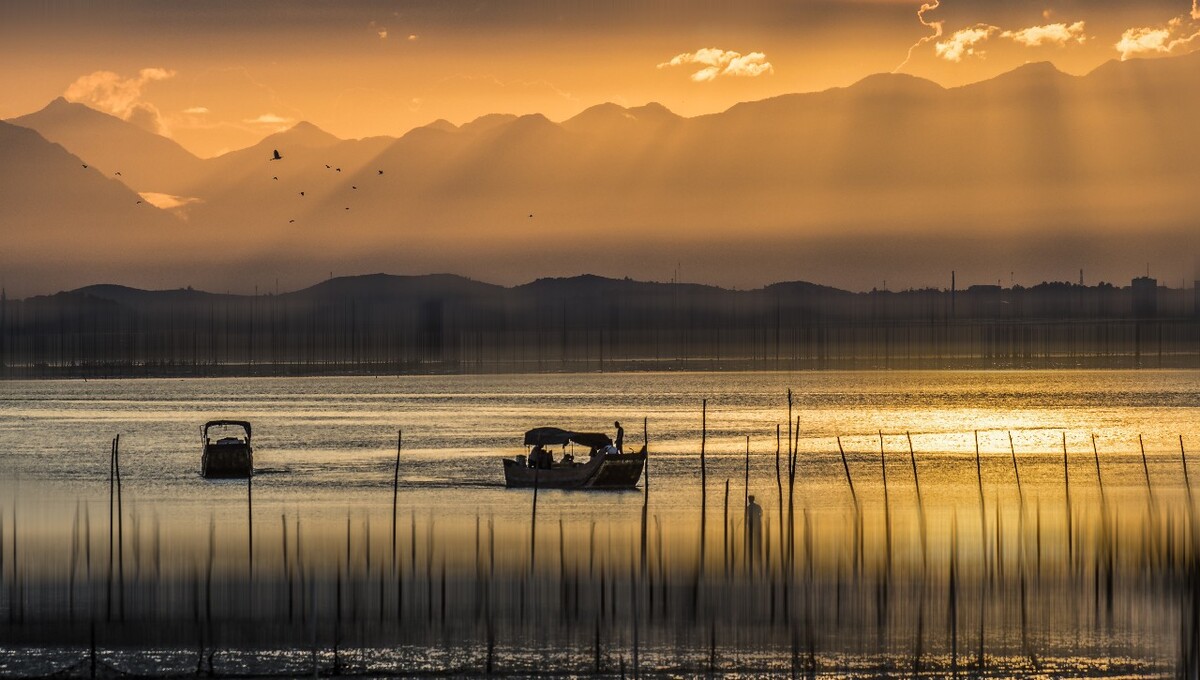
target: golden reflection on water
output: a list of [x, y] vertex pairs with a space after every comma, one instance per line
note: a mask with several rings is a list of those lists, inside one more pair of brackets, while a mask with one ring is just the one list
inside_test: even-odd
[[[812, 650], [807, 662], [828, 670], [852, 668], [853, 658], [876, 658], [875, 673], [915, 663], [943, 671], [967, 664], [981, 640], [996, 668], [1054, 668], [1068, 674], [1103, 674], [1098, 663], [1111, 660], [1113, 674], [1140, 675], [1190, 664], [1188, 601], [1197, 590], [1195, 504], [1183, 473], [1191, 442], [1199, 442], [1200, 388], [1192, 373], [1090, 373], [542, 376], [377, 380], [126, 381], [83, 387], [65, 383], [8, 384], [0, 406], [0, 462], [4, 487], [0, 619], [47, 622], [111, 619], [113, 596], [132, 622], [123, 631], [150, 624], [180, 645], [190, 621], [271, 621], [255, 644], [295, 644], [298, 601], [308, 622], [371, 619], [360, 644], [402, 640], [421, 646], [439, 635], [475, 645], [495, 629], [518, 660], [524, 639], [551, 624], [551, 638], [586, 651], [585, 630], [601, 630], [609, 650], [630, 649], [629, 629], [639, 620], [646, 654], [697, 654], [719, 630], [722, 648], [736, 643], [768, 668], [796, 661], [796, 644]], [[629, 443], [641, 442], [638, 414], [650, 420], [650, 494], [539, 491], [535, 529], [532, 492], [499, 487], [499, 455], [519, 453], [519, 433], [533, 425], [574, 423], [601, 430], [616, 417], [626, 422]], [[223, 414], [254, 420], [258, 468], [251, 507], [245, 482], [209, 482], [196, 477], [199, 422]], [[110, 429], [122, 432], [123, 509], [110, 537], [106, 443]], [[786, 385], [797, 382], [798, 443], [794, 485], [788, 482]], [[764, 509], [761, 540], [747, 545], [743, 499], [752, 493]], [[705, 508], [701, 513], [699, 404], [709, 397]], [[392, 490], [395, 426], [405, 429], [393, 540]], [[776, 424], [782, 453], [776, 477]]]

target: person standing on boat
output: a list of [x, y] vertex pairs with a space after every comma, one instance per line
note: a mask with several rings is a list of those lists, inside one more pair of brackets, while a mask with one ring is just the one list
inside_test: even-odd
[[616, 435], [614, 445], [618, 452], [619, 453], [623, 453], [624, 430], [619, 421], [615, 421], [614, 425], [616, 428]]
[[745, 520], [745, 531], [747, 566], [751, 570], [755, 569], [755, 564], [761, 559], [762, 549], [762, 507], [756, 503], [754, 495], [749, 495], [747, 501]]

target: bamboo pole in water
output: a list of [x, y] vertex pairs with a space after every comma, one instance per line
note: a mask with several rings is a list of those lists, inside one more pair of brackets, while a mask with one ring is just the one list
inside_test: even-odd
[[116, 485], [117, 537], [118, 585], [118, 616], [120, 620], [124, 621], [124, 572], [123, 549], [123, 523], [122, 482], [120, 466], [120, 434], [114, 438], [114, 461]]
[[[115, 548], [114, 538], [115, 534], [115, 520], [114, 516], [115, 506], [115, 470], [116, 442], [115, 437], [110, 443], [109, 503], [109, 515], [108, 532], [109, 536], [108, 547], [108, 563], [106, 575], [106, 620], [111, 622], [112, 618], [113, 581]], [[14, 533], [15, 531], [15, 518], [14, 520]]]
[[1070, 489], [1070, 480], [1068, 464], [1068, 452], [1065, 431], [1062, 435], [1064, 478], [1065, 490], [1065, 515], [1067, 531], [1068, 556], [1069, 564], [1074, 565], [1073, 525]]
[[786, 562], [790, 573], [794, 558], [794, 480], [795, 472], [794, 465], [795, 459], [793, 447], [793, 427], [792, 423], [794, 399], [792, 390], [788, 388], [787, 393], [788, 421], [789, 425], [788, 434], [788, 465], [789, 487], [787, 525], [787, 543], [786, 547], [787, 557]]
[[[1147, 493], [1148, 522], [1153, 526], [1155, 521], [1156, 507], [1154, 492], [1151, 482], [1147, 458], [1144, 446], [1142, 433], [1138, 435], [1139, 446], [1143, 467]], [[1148, 537], [1151, 545], [1151, 559], [1157, 559], [1157, 552], [1159, 543], [1157, 533], [1155, 532], [1150, 532]]]
[[252, 491], [253, 469], [251, 469], [247, 477], [247, 528], [248, 532], [247, 537], [248, 555], [247, 572], [248, 584], [253, 580], [253, 528]]
[[1106, 505], [1106, 496], [1101, 472], [1100, 459], [1099, 461], [1097, 442], [1095, 434], [1091, 434], [1091, 440], [1093, 447], [1095, 467], [1100, 495], [1101, 511], [1102, 515], [1105, 515]]
[[[928, 559], [927, 525], [925, 509], [919, 483], [919, 477], [915, 455], [915, 451], [910, 433], [906, 431], [906, 438], [910, 452], [910, 460], [914, 477], [914, 485], [918, 506], [918, 518], [920, 525], [920, 534], [923, 568], [927, 565]], [[924, 586], [922, 581], [922, 590]]]
[[951, 642], [951, 671], [953, 676], [958, 677], [958, 572], [957, 566], [958, 562], [957, 515], [955, 512], [951, 527], [951, 538], [948, 589], [948, 611], [947, 615]]
[[[1097, 443], [1095, 434], [1091, 435], [1100, 499], [1101, 527], [1100, 531], [1101, 541], [1099, 548], [1100, 558], [1105, 565], [1105, 582], [1106, 602], [1111, 613], [1111, 593], [1113, 573], [1113, 548], [1109, 533], [1109, 516], [1106, 495], [1102, 477]], [[1100, 563], [1097, 562], [1094, 582], [1095, 598], [1098, 606], [1101, 581], [1099, 574]]]
[[1189, 508], [1192, 504], [1192, 489], [1190, 483], [1187, 466], [1187, 460], [1186, 451], [1184, 445], [1183, 436], [1179, 435], [1180, 448], [1184, 482], [1189, 504]]
[[839, 435], [837, 438], [837, 442], [839, 450], [850, 492], [852, 496], [852, 500], [856, 507], [858, 506], [858, 501], [848, 463], [846, 455]]
[[749, 480], [750, 458], [750, 438], [747, 434], [745, 438], [744, 473], [744, 505], [748, 505], [749, 492]]
[[[779, 548], [782, 552], [784, 545], [784, 531], [783, 500], [781, 470], [780, 462], [781, 448], [781, 427], [777, 422], [776, 427], [776, 438], [775, 467], [777, 486], [778, 508], [778, 520]], [[782, 565], [784, 561], [782, 554], [779, 559]]]
[[749, 487], [750, 465], [750, 438], [747, 434], [745, 438], [746, 446], [745, 450], [744, 481], [744, 493], [743, 512], [744, 530], [745, 536], [744, 540], [746, 553], [745, 558], [747, 569], [752, 569], [751, 549], [753, 548], [749, 519]]
[[534, 491], [532, 501], [531, 523], [530, 534], [531, 541], [530, 548], [530, 570], [535, 569], [536, 545], [536, 536], [537, 506], [539, 486], [539, 473], [540, 467], [535, 466]]
[[887, 569], [890, 574], [892, 563], [892, 525], [890, 511], [890, 504], [885, 453], [884, 439], [881, 429], [878, 432], [880, 447], [880, 454], [881, 470], [884, 494], [885, 516], [885, 542], [886, 550], [885, 552]]
[[723, 552], [724, 574], [728, 579], [730, 568], [729, 524], [729, 511], [728, 507], [729, 491], [729, 481], [728, 477], [725, 481], [723, 521]]
[[644, 418], [644, 428], [643, 435], [644, 448], [647, 454], [644, 466], [643, 501], [641, 516], [640, 559], [641, 576], [645, 577], [647, 562], [648, 500], [650, 483], [649, 462], [648, 437], [648, 420]]
[[393, 482], [393, 491], [391, 525], [391, 547], [392, 567], [394, 573], [396, 570], [397, 564], [397, 523], [398, 501], [398, 480], [402, 442], [402, 430], [398, 430], [396, 455], [395, 460]]
[[1149, 473], [1147, 457], [1145, 451], [1142, 434], [1139, 434], [1138, 438], [1144, 472], [1149, 504], [1151, 512], [1153, 512], [1154, 504], [1154, 494]]
[[1015, 453], [1015, 447], [1011, 431], [1007, 432], [1010, 445], [1010, 451], [1019, 498], [1023, 505], [1024, 496], [1020, 478], [1019, 470]]
[[[0, 508], [0, 593], [3, 589], [5, 572], [4, 570], [5, 558], [5, 530], [4, 513], [2, 508]], [[10, 623], [13, 619], [14, 613], [12, 606], [9, 609], [9, 617]], [[16, 510], [14, 501], [14, 515]], [[14, 533], [15, 531], [15, 517], [14, 519]], [[15, 572], [15, 563], [13, 568]]]
[[855, 510], [853, 537], [853, 563], [856, 574], [860, 566], [862, 555], [862, 543], [863, 539], [861, 506], [854, 487], [852, 477], [845, 452], [839, 435], [837, 443]]
[[281, 538], [282, 568], [283, 574], [287, 584], [288, 616], [288, 620], [291, 621], [293, 617], [293, 577], [288, 547], [288, 530], [286, 520], [286, 514], [281, 514]]
[[706, 556], [706, 509], [707, 489], [706, 480], [707, 476], [706, 467], [706, 445], [707, 431], [706, 427], [707, 405], [707, 399], [703, 399], [702, 404], [702, 432], [700, 454], [701, 484], [701, 506], [699, 552], [699, 572], [703, 573]]
[[[986, 508], [982, 484], [981, 459], [978, 435], [978, 431], [974, 430], [978, 490], [980, 506], [981, 532], [981, 554], [985, 565], [984, 574], [990, 576], [991, 566], [988, 553], [986, 523]], [[979, 644], [977, 658], [977, 673], [983, 673], [985, 666], [985, 658], [984, 653], [985, 645], [986, 593], [987, 578], [980, 578]]]

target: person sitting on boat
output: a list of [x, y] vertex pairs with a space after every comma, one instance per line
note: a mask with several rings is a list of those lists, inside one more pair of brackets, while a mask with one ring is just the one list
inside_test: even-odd
[[623, 452], [624, 431], [619, 421], [615, 421], [614, 425], [616, 428], [616, 435], [614, 445], [618, 453]]
[[552, 463], [552, 454], [544, 448], [541, 444], [537, 444], [531, 451], [529, 457], [529, 466], [534, 468], [549, 469]]

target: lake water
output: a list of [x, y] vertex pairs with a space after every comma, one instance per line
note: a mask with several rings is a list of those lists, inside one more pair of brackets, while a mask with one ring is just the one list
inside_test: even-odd
[[[120, 434], [125, 556], [131, 618], [188, 640], [202, 591], [225, 597], [230, 618], [291, 616], [299, 592], [315, 613], [342, 621], [342, 578], [364, 603], [378, 599], [378, 628], [359, 639], [364, 648], [404, 639], [418, 650], [437, 647], [413, 629], [466, 645], [450, 668], [476, 668], [485, 631], [480, 602], [504, 620], [513, 667], [538, 668], [523, 641], [571, 600], [577, 609], [559, 646], [587, 668], [591, 621], [627, 653], [629, 618], [605, 618], [605, 585], [581, 616], [567, 586], [624, 578], [632, 590], [639, 556], [659, 572], [660, 593], [694, 593], [690, 610], [677, 600], [636, 604], [661, 655], [688, 655], [701, 668], [707, 630], [725, 631], [722, 646], [753, 630], [772, 642], [746, 648], [776, 663], [770, 645], [788, 646], [787, 629], [776, 627], [776, 604], [802, 600], [831, 637], [808, 640], [823, 667], [841, 668], [859, 653], [896, 654], [923, 625], [945, 631], [956, 603], [979, 616], [979, 639], [1011, 669], [1023, 669], [1026, 634], [1037, 636], [1042, 664], [1058, 663], [1067, 675], [1151, 675], [1179, 665], [1183, 592], [1198, 585], [1179, 571], [1196, 549], [1186, 469], [1200, 445], [1200, 374], [1189, 371], [804, 373], [668, 373], [1, 382], [0, 400], [0, 557], [20, 553], [0, 566], [0, 615], [42, 617], [47, 621], [111, 615], [112, 567], [107, 568], [110, 441]], [[520, 455], [523, 431], [541, 425], [613, 433], [612, 421], [625, 423], [627, 448], [643, 443], [643, 418], [649, 438], [649, 492], [539, 492], [536, 539], [530, 531], [533, 491], [504, 489], [500, 457]], [[254, 424], [253, 505], [245, 481], [208, 481], [199, 477], [200, 426], [215, 417], [245, 419]], [[766, 561], [758, 577], [747, 560], [742, 513], [744, 494], [754, 494], [764, 508]], [[792, 428], [798, 428], [795, 485], [776, 476], [776, 426], [788, 437], [787, 389], [794, 392]], [[707, 398], [707, 482], [704, 562], [699, 559], [702, 403]], [[397, 430], [403, 430], [395, 549], [388, 551]], [[798, 558], [783, 560], [784, 506], [794, 496]], [[552, 573], [537, 609], [526, 612], [530, 573]], [[944, 671], [956, 646], [917, 635], [916, 649], [938, 654]], [[0, 646], [0, 668], [21, 669], [22, 652]], [[696, 571], [729, 574], [730, 564], [743, 575], [731, 581], [696, 581]], [[19, 627], [8, 629], [37, 645], [58, 641]], [[338, 637], [320, 639], [315, 626], [310, 636], [325, 656]], [[202, 578], [205, 564], [224, 578], [220, 588]], [[970, 601], [954, 584], [983, 584]], [[62, 668], [62, 654], [50, 650], [46, 668]], [[804, 591], [780, 591], [787, 579], [800, 579]], [[447, 569], [462, 587], [447, 596]], [[406, 591], [419, 599], [384, 606]], [[297, 564], [310, 585], [292, 583]], [[686, 619], [690, 638], [674, 628]], [[225, 669], [246, 672], [251, 661]]]
[[[893, 493], [909, 492], [913, 483], [905, 433], [910, 432], [927, 500], [975, 503], [974, 433], [978, 430], [985, 488], [996, 493], [1016, 493], [1008, 437], [1011, 432], [1024, 483], [1041, 494], [1062, 493], [1062, 433], [1079, 490], [1096, 486], [1091, 437], [1094, 433], [1108, 485], [1137, 494], [1145, 487], [1137, 436], [1143, 435], [1152, 481], [1165, 490], [1182, 484], [1179, 436], [1200, 449], [1200, 373], [1141, 372], [1013, 372], [645, 374], [0, 382], [0, 481], [9, 503], [51, 512], [56, 505], [107, 500], [109, 440], [119, 434], [125, 501], [153, 507], [165, 522], [240, 510], [245, 485], [199, 478], [200, 426], [211, 417], [242, 418], [253, 422], [256, 467], [255, 499], [263, 513], [296, 512], [342, 515], [351, 507], [389, 510], [397, 430], [405, 432], [400, 475], [400, 509], [453, 517], [525, 515], [529, 492], [504, 490], [500, 457], [522, 454], [522, 432], [540, 424], [613, 434], [613, 420], [624, 422], [628, 444], [640, 445], [644, 418], [650, 435], [651, 513], [689, 515], [698, 503], [702, 399], [708, 399], [708, 476], [714, 489], [728, 478], [740, 493], [747, 435], [751, 452], [751, 494], [775, 495], [775, 426], [787, 431], [786, 390], [793, 389], [799, 428], [799, 491], [810, 505], [841, 505], [849, 500], [835, 438], [840, 435], [858, 484], [868, 499], [880, 484], [879, 431], [883, 431]], [[641, 510], [639, 494], [574, 494], [544, 493], [544, 510], [552, 516], [618, 517]]]

